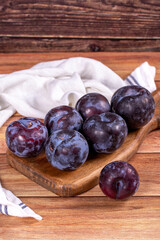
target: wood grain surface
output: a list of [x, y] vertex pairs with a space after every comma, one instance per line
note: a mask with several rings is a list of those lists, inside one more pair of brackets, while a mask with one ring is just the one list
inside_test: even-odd
[[[63, 239], [90, 240], [117, 239], [148, 240], [152, 239], [158, 240], [160, 235], [160, 160], [160, 131], [158, 130], [149, 133], [135, 156], [131, 158], [130, 163], [136, 168], [139, 173], [140, 179], [140, 186], [136, 194], [127, 201], [114, 201], [105, 197], [97, 186], [87, 192], [75, 197], [70, 197], [66, 198], [60, 197], [33, 182], [10, 166], [7, 162], [6, 155], [6, 148], [4, 136], [7, 125], [12, 121], [19, 118], [21, 116], [16, 114], [6, 122], [0, 130], [0, 178], [4, 187], [11, 190], [26, 204], [43, 217], [43, 220], [39, 222], [30, 218], [19, 218], [0, 215], [0, 240], [16, 239], [44, 239], [48, 240], [55, 239], [61, 240]], [[143, 62], [147, 60], [152, 65], [156, 66], [157, 70], [156, 77], [156, 84], [160, 87], [160, 69], [159, 65], [160, 59], [160, 53], [88, 53], [82, 55], [100, 60], [119, 74], [123, 79], [136, 67]], [[60, 53], [22, 54], [0, 54], [0, 73], [8, 73], [13, 71], [27, 68], [38, 62], [43, 61], [65, 58], [78, 55], [78, 53], [74, 54], [70, 53]]]
[[25, 0], [21, 1], [17, 0], [4, 0], [0, 2], [0, 14], [1, 18], [0, 23], [0, 52], [18, 52], [29, 51], [33, 52], [44, 51], [108, 51], [159, 51], [160, 47], [160, 2], [156, 0], [145, 0], [141, 1], [137, 0], [132, 1], [122, 0], [102, 0], [100, 1], [96, 0], [92, 1], [88, 0], [83, 1], [63, 0], [49, 0], [43, 1]]

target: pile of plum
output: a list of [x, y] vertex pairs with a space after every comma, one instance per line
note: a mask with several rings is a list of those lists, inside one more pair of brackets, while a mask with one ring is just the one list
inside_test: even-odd
[[[65, 105], [56, 107], [50, 110], [46, 115], [43, 123], [37, 119], [28, 117], [21, 118], [9, 124], [6, 130], [6, 142], [9, 149], [16, 155], [20, 157], [35, 157], [45, 148], [46, 158], [52, 166], [61, 170], [74, 170], [80, 167], [88, 158], [89, 152], [106, 153], [112, 153], [122, 145], [129, 131], [132, 131], [141, 127], [148, 123], [151, 119], [154, 113], [155, 105], [154, 100], [150, 92], [145, 88], [138, 86], [126, 86], [117, 90], [113, 95], [110, 104], [104, 96], [98, 93], [89, 93], [81, 97], [76, 104], [74, 108]], [[125, 198], [132, 194], [137, 190], [139, 183], [139, 178], [135, 169], [128, 163], [121, 161], [116, 161], [105, 166], [100, 175], [99, 185], [104, 193], [110, 197], [120, 199]], [[107, 192], [106, 188], [112, 190]]]

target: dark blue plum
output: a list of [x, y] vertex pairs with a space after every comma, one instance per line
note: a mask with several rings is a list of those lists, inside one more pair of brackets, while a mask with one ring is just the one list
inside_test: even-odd
[[44, 120], [44, 124], [45, 124], [48, 130], [49, 134], [50, 134], [55, 131], [58, 130], [62, 129], [75, 130], [79, 131], [81, 128], [83, 121], [83, 119], [77, 110], [69, 106], [62, 105], [51, 109], [46, 115]]
[[91, 116], [95, 114], [99, 114], [107, 112], [111, 111], [110, 110], [110, 105], [107, 99], [107, 98], [102, 95], [98, 93], [88, 93], [80, 98], [77, 102], [75, 107], [80, 114], [82, 115], [83, 119], [86, 119]]
[[99, 153], [111, 153], [120, 147], [123, 143], [127, 135], [128, 131], [126, 123], [123, 118], [118, 115], [117, 114], [108, 112], [109, 113], [105, 113], [94, 115], [85, 120], [84, 124], [83, 125], [83, 133], [86, 138], [95, 151]]
[[60, 170], [70, 170], [68, 171], [74, 170], [80, 167], [87, 159], [89, 152], [89, 148], [88, 144], [86, 140], [82, 134], [75, 130], [57, 130], [52, 133], [49, 138], [46, 145], [45, 150], [46, 155], [47, 159], [52, 166]]
[[99, 181], [99, 185], [103, 193], [107, 196], [114, 199], [124, 199], [128, 198], [134, 194], [137, 190], [139, 186], [139, 176], [135, 168], [130, 164], [126, 162], [122, 161], [116, 161], [108, 164], [103, 168], [100, 174]]
[[136, 86], [126, 86], [119, 89], [114, 93], [111, 100], [111, 104], [112, 112], [114, 112], [118, 114], [124, 118], [126, 122], [129, 129], [132, 130], [140, 128], [145, 125], [150, 121], [153, 116], [155, 108], [155, 103], [151, 93], [146, 89], [142, 87], [138, 86], [134, 85]]
[[48, 137], [48, 132], [46, 127], [42, 122], [37, 119], [28, 117], [24, 117], [26, 118], [20, 118], [20, 119], [9, 124], [6, 130], [5, 136], [6, 138], [6, 143], [11, 152], [20, 157], [34, 157], [38, 155], [42, 150], [44, 147]]

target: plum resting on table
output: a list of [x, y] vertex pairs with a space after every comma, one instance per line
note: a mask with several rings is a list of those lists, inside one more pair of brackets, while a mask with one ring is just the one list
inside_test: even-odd
[[50, 134], [54, 131], [62, 129], [75, 130], [79, 131], [81, 128], [83, 121], [83, 120], [80, 114], [73, 108], [69, 106], [62, 105], [51, 109], [46, 115], [45, 118], [44, 123], [46, 126], [48, 130], [49, 134]]
[[151, 119], [154, 113], [155, 107], [155, 103], [153, 98], [150, 92], [146, 89], [142, 87], [138, 86], [126, 86], [117, 90], [113, 95], [111, 101], [111, 105], [112, 111], [118, 114], [123, 118], [124, 118], [126, 122], [129, 129], [137, 129], [143, 126], [148, 123]]
[[94, 115], [86, 119], [83, 125], [83, 133], [86, 138], [95, 151], [99, 153], [111, 153], [120, 147], [124, 141], [128, 133], [128, 131], [126, 123], [124, 119], [120, 116], [114, 113], [109, 112], [107, 113], [103, 113]]
[[135, 168], [130, 164], [126, 162], [122, 161], [116, 161], [108, 164], [103, 168], [100, 174], [99, 181], [99, 185], [103, 193], [107, 196], [114, 199], [124, 199], [129, 197], [133, 195], [137, 190], [139, 186], [139, 177], [137, 172]]
[[111, 111], [110, 110], [110, 105], [107, 99], [102, 95], [98, 93], [89, 93], [83, 96], [77, 101], [76, 106], [77, 111], [82, 115], [83, 119], [85, 119], [95, 114], [99, 114], [107, 112]]
[[6, 138], [6, 143], [11, 152], [20, 157], [34, 157], [38, 155], [42, 150], [43, 149], [45, 144], [48, 137], [48, 133], [47, 129], [43, 123], [37, 119], [28, 117], [24, 117], [26, 118], [20, 118], [20, 119], [9, 124], [6, 130], [5, 136]]
[[47, 142], [45, 149], [47, 159], [52, 166], [60, 170], [74, 170], [80, 167], [87, 159], [89, 152], [89, 148], [88, 144], [86, 140], [82, 134], [75, 130], [65, 130], [61, 129], [63, 130], [58, 130], [53, 132], [50, 136]]

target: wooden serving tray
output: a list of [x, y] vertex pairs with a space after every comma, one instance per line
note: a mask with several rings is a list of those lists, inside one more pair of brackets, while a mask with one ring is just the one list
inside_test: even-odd
[[74, 196], [82, 193], [90, 189], [95, 186], [98, 182], [100, 173], [103, 167], [107, 164], [113, 161], [119, 160], [128, 161], [137, 151], [140, 145], [147, 134], [152, 131], [160, 127], [160, 91], [156, 91], [153, 95], [156, 105], [155, 109], [155, 113], [153, 117], [149, 123], [142, 128], [133, 132], [129, 133], [125, 141], [121, 147], [111, 154], [97, 154], [86, 161], [81, 167], [74, 171], [62, 171], [55, 168], [50, 165], [45, 156], [44, 152], [38, 156], [34, 158], [21, 158], [16, 156], [7, 149], [7, 158], [10, 165], [17, 170], [35, 182], [58, 195], [63, 196]]

